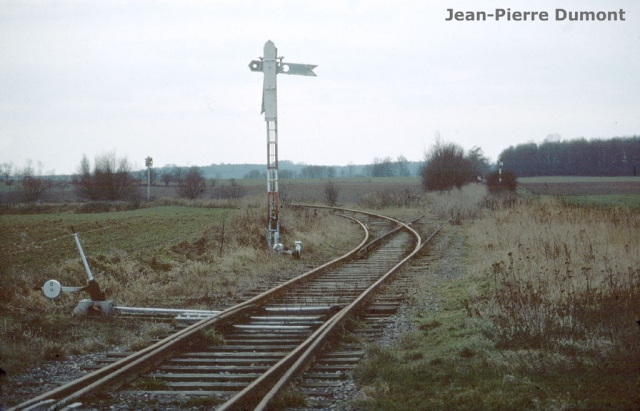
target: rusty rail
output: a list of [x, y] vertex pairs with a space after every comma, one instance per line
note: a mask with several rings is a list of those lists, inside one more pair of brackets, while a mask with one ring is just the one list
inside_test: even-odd
[[[414, 235], [416, 239], [416, 245], [413, 251], [362, 293], [350, 304], [337, 313], [314, 332], [310, 337], [258, 378], [233, 397], [216, 409], [219, 411], [244, 410], [252, 408], [257, 400], [262, 398], [254, 410], [264, 410], [279, 391], [301, 368], [321, 345], [337, 324], [347, 316], [351, 311], [362, 303], [385, 282], [393, 276], [397, 270], [421, 250], [423, 244], [420, 235], [407, 224], [393, 218], [373, 213], [349, 209], [321, 206], [304, 206], [313, 207], [359, 213], [389, 220], [394, 222]], [[279, 377], [278, 381], [273, 385], [272, 379]], [[436, 234], [430, 235], [429, 240]]]

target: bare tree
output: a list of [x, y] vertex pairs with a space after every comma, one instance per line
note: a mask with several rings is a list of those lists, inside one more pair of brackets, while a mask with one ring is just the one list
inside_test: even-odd
[[0, 179], [4, 180], [5, 182], [9, 180], [12, 174], [13, 167], [14, 167], [13, 163], [2, 163], [4, 164], [0, 164]]
[[[49, 179], [42, 176], [41, 172], [36, 174], [32, 164], [31, 160], [27, 160], [27, 165], [20, 174], [21, 180], [21, 187], [25, 202], [32, 202], [41, 199], [45, 192], [52, 187], [52, 181]], [[39, 163], [39, 170], [43, 169], [41, 163]]]
[[347, 177], [351, 178], [355, 176], [355, 165], [353, 162], [349, 162], [349, 163], [347, 166]]
[[406, 177], [410, 176], [410, 172], [408, 164], [409, 163], [406, 157], [402, 155], [399, 155], [396, 160], [395, 167], [397, 175], [402, 177]]
[[371, 177], [389, 177], [394, 176], [395, 172], [394, 168], [395, 165], [389, 156], [388, 156], [383, 159], [376, 157], [373, 162], [371, 166]]
[[86, 155], [83, 155], [78, 171], [78, 174], [74, 177], [73, 182], [75, 186], [76, 195], [81, 198], [95, 201], [98, 200], [98, 190], [93, 178], [91, 171], [91, 165]]
[[2, 163], [4, 164], [0, 164], [0, 178], [4, 181], [6, 186], [11, 187], [13, 184], [14, 180], [11, 178], [13, 171], [14, 166], [13, 163]]
[[173, 177], [171, 173], [166, 171], [162, 173], [161, 178], [161, 179], [167, 188], [168, 187], [173, 179]]
[[177, 193], [181, 198], [196, 199], [206, 191], [206, 181], [200, 168], [196, 166], [192, 166], [185, 172], [181, 174], [181, 178], [178, 182]]
[[246, 173], [243, 178], [248, 179], [257, 179], [265, 177], [263, 175], [264, 173], [259, 170], [255, 169], [253, 169]]
[[119, 200], [128, 200], [132, 201], [139, 200], [141, 195], [136, 179], [132, 176], [132, 167], [126, 157], [117, 159], [114, 151], [95, 156], [93, 172], [92, 174], [89, 162], [85, 154], [80, 165], [78, 174], [74, 180], [76, 187], [76, 194], [81, 198], [92, 200], [108, 200], [112, 201]]
[[338, 204], [339, 191], [340, 191], [339, 187], [334, 183], [332, 181], [328, 181], [324, 186], [324, 199], [326, 204], [330, 206], [334, 206]]
[[489, 163], [487, 159], [484, 155], [483, 150], [479, 147], [475, 146], [467, 153], [466, 157], [471, 163], [471, 165], [477, 177], [484, 177], [488, 175], [490, 171]]

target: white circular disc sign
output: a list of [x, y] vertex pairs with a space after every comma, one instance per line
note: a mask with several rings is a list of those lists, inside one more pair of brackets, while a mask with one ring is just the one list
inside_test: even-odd
[[43, 285], [42, 289], [46, 297], [53, 299], [57, 298], [60, 295], [61, 291], [61, 284], [56, 280], [49, 280]]

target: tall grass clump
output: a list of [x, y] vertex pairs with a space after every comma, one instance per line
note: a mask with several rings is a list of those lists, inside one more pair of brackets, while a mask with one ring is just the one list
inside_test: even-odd
[[458, 225], [464, 220], [470, 220], [476, 218], [485, 205], [487, 196], [487, 190], [485, 186], [480, 184], [468, 184], [459, 189], [453, 189], [432, 194], [429, 196], [430, 202], [427, 206], [434, 214], [437, 218], [450, 220], [451, 224]]
[[473, 231], [478, 246], [476, 263], [486, 276], [488, 290], [474, 302], [475, 309], [468, 312], [490, 319], [493, 324], [490, 332], [499, 347], [518, 349], [544, 349], [571, 356], [580, 362], [585, 358], [598, 359], [615, 358], [622, 367], [632, 357], [638, 360], [636, 353], [640, 335], [636, 322], [640, 315], [640, 213], [626, 209], [589, 208], [566, 205], [554, 199], [543, 199], [536, 201], [518, 201], [514, 206], [490, 211], [488, 218], [476, 221]]

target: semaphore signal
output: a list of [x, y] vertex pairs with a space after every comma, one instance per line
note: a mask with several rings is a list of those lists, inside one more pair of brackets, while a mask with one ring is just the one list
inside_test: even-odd
[[262, 110], [260, 114], [264, 113], [267, 127], [267, 192], [268, 214], [268, 232], [267, 239], [269, 248], [281, 251], [283, 247], [280, 243], [279, 224], [278, 171], [278, 152], [277, 111], [277, 87], [276, 74], [282, 74], [316, 76], [313, 70], [317, 65], [286, 63], [282, 61], [283, 57], [277, 57], [277, 50], [273, 42], [269, 40], [264, 44], [264, 57], [250, 62], [249, 67], [252, 71], [264, 73], [262, 103]]

